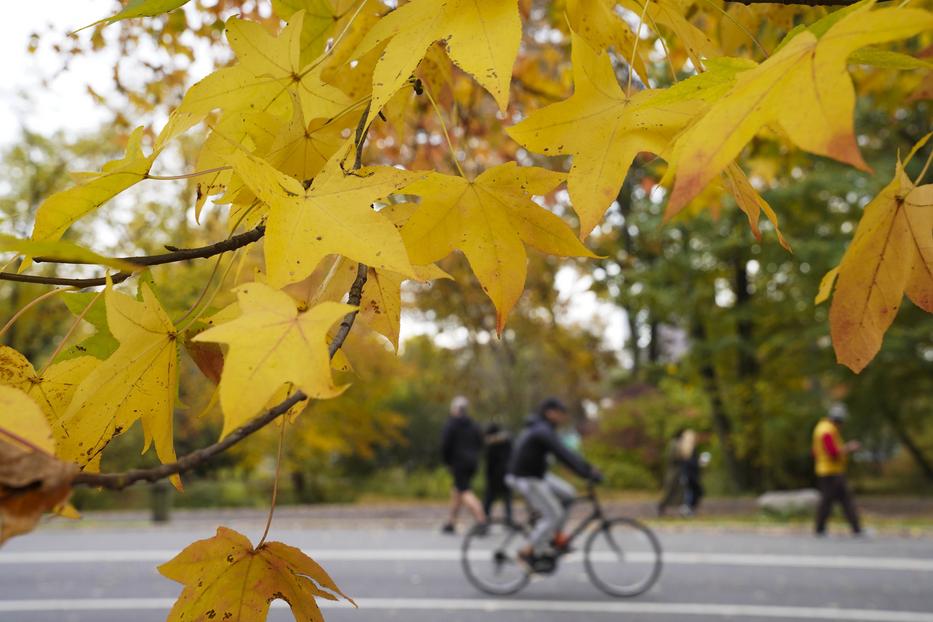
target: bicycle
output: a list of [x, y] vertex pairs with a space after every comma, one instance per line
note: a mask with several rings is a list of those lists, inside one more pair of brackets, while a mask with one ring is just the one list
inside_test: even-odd
[[483, 592], [495, 595], [507, 595], [516, 593], [528, 584], [532, 575], [549, 575], [557, 571], [559, 560], [576, 552], [572, 544], [593, 525], [583, 545], [582, 556], [584, 567], [591, 582], [603, 592], [615, 597], [633, 597], [648, 591], [659, 578], [662, 568], [662, 550], [659, 542], [652, 530], [635, 519], [624, 517], [606, 517], [592, 483], [585, 494], [574, 499], [571, 505], [589, 501], [593, 510], [569, 534], [566, 546], [548, 555], [538, 557], [532, 570], [518, 559], [518, 552], [528, 545], [533, 520], [526, 524], [495, 520], [474, 526], [465, 536], [461, 550], [461, 565], [470, 583]]

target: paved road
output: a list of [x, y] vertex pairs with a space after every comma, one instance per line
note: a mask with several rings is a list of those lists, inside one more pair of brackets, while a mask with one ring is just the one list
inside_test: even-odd
[[[457, 562], [458, 540], [423, 529], [382, 528], [371, 526], [299, 530], [290, 525], [272, 532], [271, 537], [300, 547], [323, 563], [346, 592], [359, 599], [360, 610], [327, 609], [327, 622], [414, 622], [533, 621], [538, 622], [641, 620], [649, 622], [704, 622], [727, 619], [743, 622], [785, 620], [848, 620], [870, 622], [933, 622], [933, 539], [878, 537], [864, 540], [836, 537], [818, 540], [802, 535], [729, 534], [661, 532], [666, 564], [661, 580], [648, 594], [627, 601], [606, 597], [589, 584], [579, 563], [567, 563], [556, 576], [535, 581], [517, 596], [496, 599], [478, 593], [465, 582]], [[0, 553], [0, 622], [161, 622], [181, 586], [159, 576], [154, 567], [195, 539], [211, 536], [214, 528], [207, 522], [160, 527], [48, 529], [9, 542]], [[262, 528], [260, 522], [234, 522], [230, 525], [256, 540]], [[269, 619], [280, 622], [292, 619], [286, 608], [274, 608]]]

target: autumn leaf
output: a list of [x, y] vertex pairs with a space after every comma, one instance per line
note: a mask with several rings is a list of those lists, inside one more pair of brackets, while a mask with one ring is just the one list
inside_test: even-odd
[[[720, 52], [708, 34], [690, 22], [687, 16], [692, 13], [693, 0], [620, 0], [620, 5], [637, 15], [641, 15], [645, 11], [648, 25], [655, 29], [659, 26], [663, 26], [675, 35], [676, 39], [683, 47], [688, 57], [695, 67], [703, 67], [705, 59], [718, 56]], [[644, 8], [644, 2], [647, 2], [647, 9]]]
[[866, 206], [854, 236], [840, 263], [836, 274], [829, 273], [821, 285], [821, 293], [829, 289], [835, 275], [835, 286], [829, 316], [832, 340], [838, 361], [858, 373], [865, 367], [880, 349], [884, 334], [895, 318], [905, 292], [917, 306], [933, 313], [933, 183], [917, 187], [910, 181], [899, 161], [893, 180]]
[[371, 121], [388, 101], [409, 79], [431, 44], [441, 41], [452, 61], [469, 74], [494, 97], [501, 110], [505, 110], [508, 104], [512, 69], [521, 41], [521, 23], [517, 0], [412, 0], [389, 13], [370, 30], [357, 47], [357, 56], [362, 56], [378, 45], [385, 44], [385, 48], [374, 70], [372, 103], [367, 123]]
[[736, 158], [744, 147], [764, 125], [777, 123], [795, 145], [805, 150], [868, 170], [857, 146], [853, 125], [855, 92], [845, 64], [851, 53], [865, 46], [902, 39], [933, 28], [933, 13], [919, 9], [885, 8], [872, 11], [870, 2], [851, 11], [832, 25], [819, 37], [809, 30], [802, 30], [762, 64], [739, 74], [733, 87], [677, 139], [670, 162], [676, 173], [670, 203], [675, 212], [684, 205]]
[[[636, 46], [636, 36], [632, 29], [614, 10], [616, 0], [567, 0], [567, 18], [572, 31], [584, 39], [595, 50], [607, 51], [613, 49], [633, 67], [643, 82], [647, 84], [649, 80], [644, 61]], [[632, 58], [633, 50], [636, 54]]]
[[397, 230], [387, 218], [371, 209], [372, 202], [385, 197], [424, 175], [388, 167], [365, 167], [357, 171], [344, 172], [336, 157], [316, 176], [307, 188], [299, 181], [280, 172], [263, 160], [241, 153], [235, 153], [230, 161], [237, 173], [258, 198], [269, 206], [264, 245], [265, 258], [269, 284], [275, 287], [298, 281], [309, 275], [327, 254], [338, 254], [379, 269], [412, 275], [412, 270], [405, 247]]
[[[586, 237], [600, 221], [606, 210], [616, 198], [631, 163], [640, 152], [661, 153], [666, 149], [672, 137], [686, 125], [701, 109], [698, 103], [691, 101], [668, 101], [660, 104], [652, 101], [666, 92], [649, 88], [627, 96], [617, 80], [607, 53], [597, 54], [581, 37], [574, 35], [572, 41], [572, 57], [574, 77], [574, 94], [568, 99], [533, 112], [522, 122], [508, 129], [509, 136], [530, 150], [547, 155], [573, 155], [573, 161], [568, 177], [568, 188], [574, 209], [580, 218], [580, 238]], [[690, 99], [697, 97], [694, 92], [683, 90], [683, 97]]]
[[532, 201], [532, 196], [548, 194], [563, 180], [564, 175], [536, 167], [520, 167], [511, 162], [487, 170], [473, 180], [435, 173], [405, 188], [404, 192], [422, 197], [419, 206], [401, 230], [413, 264], [425, 265], [437, 261], [456, 249], [465, 254], [482, 287], [497, 308], [497, 329], [501, 333], [508, 315], [523, 291], [527, 268], [527, 257], [523, 242], [545, 253], [563, 256], [593, 256], [560, 218]]
[[[45, 417], [46, 425], [53, 425], [63, 417], [77, 387], [96, 367], [100, 361], [90, 356], [84, 356], [73, 358], [51, 365], [40, 374], [36, 372], [33, 366], [21, 353], [7, 346], [0, 346], [0, 386], [8, 386], [20, 390], [38, 405]], [[48, 449], [49, 453], [54, 453], [53, 449]]]
[[781, 246], [790, 251], [790, 247], [780, 230], [777, 216], [773, 209], [754, 187], [742, 169], [735, 163], [731, 163], [724, 171], [723, 176], [726, 187], [735, 199], [737, 205], [746, 215], [755, 238], [760, 241], [762, 237], [759, 225], [760, 215], [763, 211], [772, 224]]
[[41, 409], [27, 394], [13, 387], [0, 385], [0, 544], [12, 537], [32, 530], [43, 513], [50, 511], [64, 502], [70, 493], [70, 484], [78, 470], [76, 466], [59, 461], [52, 456], [53, 442], [49, 426]]
[[80, 264], [91, 264], [110, 267], [119, 270], [131, 272], [143, 269], [143, 267], [123, 260], [104, 256], [74, 243], [60, 240], [54, 241], [38, 241], [18, 238], [0, 233], [0, 252], [14, 252], [19, 255], [34, 257], [40, 256], [65, 263]]
[[266, 542], [255, 548], [244, 535], [225, 527], [218, 527], [216, 536], [192, 543], [172, 560], [158, 567], [161, 574], [186, 586], [169, 614], [167, 622], [254, 622], [266, 619], [271, 601], [281, 599], [288, 603], [297, 622], [323, 622], [323, 616], [316, 603], [316, 597], [334, 601], [341, 597], [355, 605], [337, 586], [333, 580], [319, 564], [298, 549], [279, 542]]
[[[37, 242], [53, 242], [59, 240], [68, 228], [75, 222], [96, 209], [124, 190], [146, 178], [159, 151], [154, 151], [148, 156], [144, 155], [142, 149], [143, 127], [137, 127], [129, 137], [125, 155], [122, 159], [112, 161], [104, 165], [100, 173], [83, 174], [79, 184], [50, 196], [37, 209], [31, 239]], [[25, 269], [31, 262], [23, 262], [21, 269]]]
[[101, 24], [109, 25], [121, 20], [139, 17], [148, 17], [160, 15], [176, 9], [186, 4], [189, 0], [129, 0], [126, 6], [119, 12], [109, 17], [97, 21], [76, 30], [72, 34], [76, 33], [91, 27]]
[[78, 386], [68, 408], [53, 430], [58, 442], [58, 456], [84, 466], [100, 454], [113, 437], [124, 432], [137, 420], [141, 420], [146, 440], [144, 451], [152, 442], [162, 463], [175, 461], [173, 441], [173, 413], [177, 390], [177, 336], [173, 325], [148, 285], [141, 284], [141, 302], [108, 286], [104, 294], [109, 330], [120, 344], [115, 352], [92, 371]]
[[362, 0], [272, 0], [272, 7], [276, 14], [285, 21], [289, 21], [296, 12], [303, 10], [305, 14], [302, 26], [300, 42], [300, 57], [303, 64], [309, 63], [323, 53], [329, 38], [343, 32]]
[[219, 386], [220, 400], [224, 415], [223, 437], [258, 413], [281, 386], [289, 382], [310, 397], [322, 399], [339, 395], [345, 388], [334, 384], [331, 374], [330, 359], [326, 337], [331, 326], [357, 307], [332, 302], [325, 302], [300, 312], [294, 300], [287, 294], [261, 283], [255, 282], [237, 288], [237, 297], [241, 315], [236, 319], [208, 329], [194, 337], [193, 342], [217, 342], [229, 345]]
[[100, 359], [107, 359], [120, 345], [110, 332], [107, 322], [105, 298], [96, 292], [77, 292], [62, 294], [60, 299], [74, 316], [82, 316], [84, 321], [91, 325], [95, 331], [92, 335], [80, 342], [64, 350], [57, 360], [61, 361], [87, 355]]
[[176, 135], [199, 121], [212, 110], [221, 109], [226, 113], [239, 111], [266, 112], [283, 116], [289, 116], [294, 100], [301, 108], [304, 119], [330, 118], [344, 111], [350, 102], [340, 90], [320, 81], [320, 66], [302, 66], [300, 59], [300, 43], [304, 11], [299, 11], [293, 14], [289, 22], [277, 37], [273, 36], [260, 24], [234, 17], [226, 22], [227, 39], [238, 60], [235, 65], [219, 69], [191, 87], [170, 121], [169, 136]]

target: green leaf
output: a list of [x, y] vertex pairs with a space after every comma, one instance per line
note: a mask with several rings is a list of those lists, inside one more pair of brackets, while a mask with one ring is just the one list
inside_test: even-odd
[[94, 22], [76, 30], [71, 35], [85, 29], [101, 24], [109, 25], [121, 20], [138, 17], [151, 17], [166, 13], [181, 7], [189, 1], [187, 0], [131, 0], [123, 10], [109, 17]]
[[65, 294], [60, 297], [71, 312], [76, 316], [80, 315], [90, 304], [94, 305], [84, 314], [83, 319], [92, 325], [95, 329], [95, 334], [79, 343], [64, 350], [57, 360], [66, 360], [82, 356], [89, 355], [99, 359], [106, 359], [116, 350], [119, 344], [110, 331], [107, 323], [106, 310], [103, 296], [99, 296], [97, 292], [80, 292], [82, 293]]
[[121, 260], [104, 256], [71, 242], [63, 241], [21, 239], [4, 234], [0, 234], [0, 252], [11, 252], [32, 257], [40, 256], [66, 263], [102, 265], [124, 271], [131, 272], [140, 270], [142, 266]]
[[855, 52], [849, 56], [848, 62], [853, 64], [868, 65], [877, 67], [906, 70], [917, 69], [933, 69], [933, 62], [918, 58], [905, 54], [873, 47], [866, 47]]

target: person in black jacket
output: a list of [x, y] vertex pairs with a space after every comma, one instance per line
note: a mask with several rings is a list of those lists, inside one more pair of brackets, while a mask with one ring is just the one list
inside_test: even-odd
[[541, 515], [530, 536], [530, 546], [519, 553], [520, 557], [532, 568], [536, 557], [545, 554], [551, 548], [561, 548], [566, 546], [566, 540], [561, 531], [567, 516], [567, 508], [576, 495], [572, 485], [548, 471], [548, 460], [551, 455], [581, 477], [593, 481], [601, 481], [602, 475], [581, 456], [566, 446], [558, 437], [557, 428], [568, 421], [567, 409], [561, 401], [555, 398], [549, 398], [542, 403], [536, 416], [531, 419], [516, 441], [509, 467], [508, 484], [524, 496], [532, 508]]
[[484, 457], [485, 469], [485, 491], [483, 503], [483, 508], [487, 518], [491, 515], [492, 505], [498, 499], [502, 498], [505, 508], [505, 517], [507, 522], [512, 523], [512, 507], [511, 490], [505, 481], [512, 449], [512, 441], [508, 432], [498, 424], [493, 422], [487, 425], [485, 432], [485, 453]]
[[477, 522], [484, 523], [486, 518], [479, 500], [471, 490], [471, 482], [477, 470], [483, 443], [483, 433], [479, 426], [467, 414], [468, 401], [465, 397], [459, 396], [452, 400], [450, 414], [443, 429], [441, 447], [442, 458], [453, 478], [453, 484], [449, 519], [442, 528], [443, 533], [454, 533], [456, 520], [462, 506], [466, 506]]

